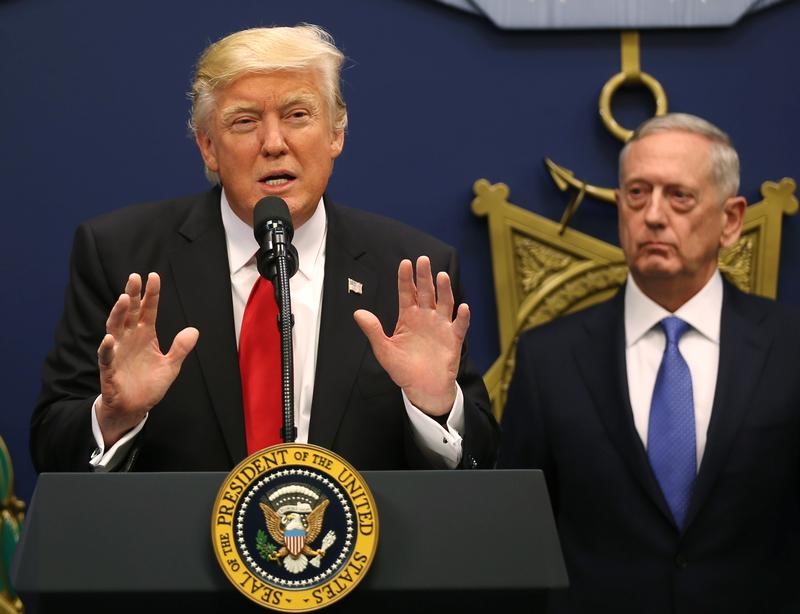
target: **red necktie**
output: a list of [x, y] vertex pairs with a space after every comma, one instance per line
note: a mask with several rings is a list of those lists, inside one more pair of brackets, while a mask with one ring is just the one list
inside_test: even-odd
[[252, 290], [245, 309], [240, 334], [239, 355], [244, 411], [244, 417], [248, 454], [281, 442], [282, 408], [280, 338], [277, 322], [278, 311], [271, 282], [259, 276]]

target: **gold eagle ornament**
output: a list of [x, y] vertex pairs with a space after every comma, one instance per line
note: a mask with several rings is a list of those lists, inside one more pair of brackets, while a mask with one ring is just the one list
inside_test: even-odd
[[332, 531], [327, 534], [320, 549], [314, 549], [309, 546], [318, 538], [322, 529], [325, 510], [329, 504], [329, 499], [323, 499], [317, 506], [307, 512], [299, 505], [282, 512], [277, 511], [264, 502], [260, 502], [259, 505], [264, 515], [268, 531], [273, 540], [281, 547], [269, 555], [269, 559], [276, 562], [283, 560], [284, 567], [290, 572], [299, 573], [306, 569], [310, 559], [312, 565], [319, 568], [320, 562], [326, 551], [335, 538]]

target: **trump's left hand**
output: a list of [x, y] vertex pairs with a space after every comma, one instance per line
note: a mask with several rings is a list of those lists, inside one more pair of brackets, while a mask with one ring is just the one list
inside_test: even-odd
[[460, 304], [453, 320], [454, 299], [450, 279], [446, 272], [438, 272], [435, 289], [429, 257], [422, 256], [417, 259], [415, 283], [411, 260], [402, 260], [398, 269], [399, 316], [392, 336], [386, 336], [378, 318], [367, 310], [357, 310], [354, 314], [355, 321], [367, 337], [378, 361], [397, 385], [401, 387], [412, 404], [431, 416], [441, 416], [450, 412], [456, 396], [456, 378], [459, 367], [461, 350], [469, 324], [470, 313], [467, 304]]

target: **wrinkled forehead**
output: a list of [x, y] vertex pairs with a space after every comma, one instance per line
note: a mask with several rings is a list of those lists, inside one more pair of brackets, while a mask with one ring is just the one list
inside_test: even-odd
[[712, 142], [701, 135], [683, 131], [664, 131], [647, 135], [627, 145], [620, 156], [620, 181], [622, 185], [631, 181], [642, 180], [653, 182], [684, 183], [702, 183], [713, 180]]
[[271, 109], [283, 111], [295, 106], [301, 106], [315, 112], [324, 113], [328, 106], [316, 75], [310, 71], [271, 71], [267, 72], [251, 72], [240, 77], [215, 91], [210, 111], [224, 122], [225, 118], [244, 112], [260, 114]]

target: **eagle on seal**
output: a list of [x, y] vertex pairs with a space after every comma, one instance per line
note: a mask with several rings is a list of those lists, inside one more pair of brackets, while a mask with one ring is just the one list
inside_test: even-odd
[[329, 503], [328, 499], [323, 499], [316, 507], [306, 514], [295, 511], [291, 511], [281, 514], [265, 503], [259, 503], [265, 518], [267, 529], [273, 540], [282, 547], [268, 556], [271, 561], [279, 562], [283, 559], [285, 568], [294, 573], [299, 573], [306, 568], [308, 561], [307, 556], [318, 557], [324, 556], [326, 549], [315, 550], [309, 546], [319, 535], [322, 529], [324, 513]]

